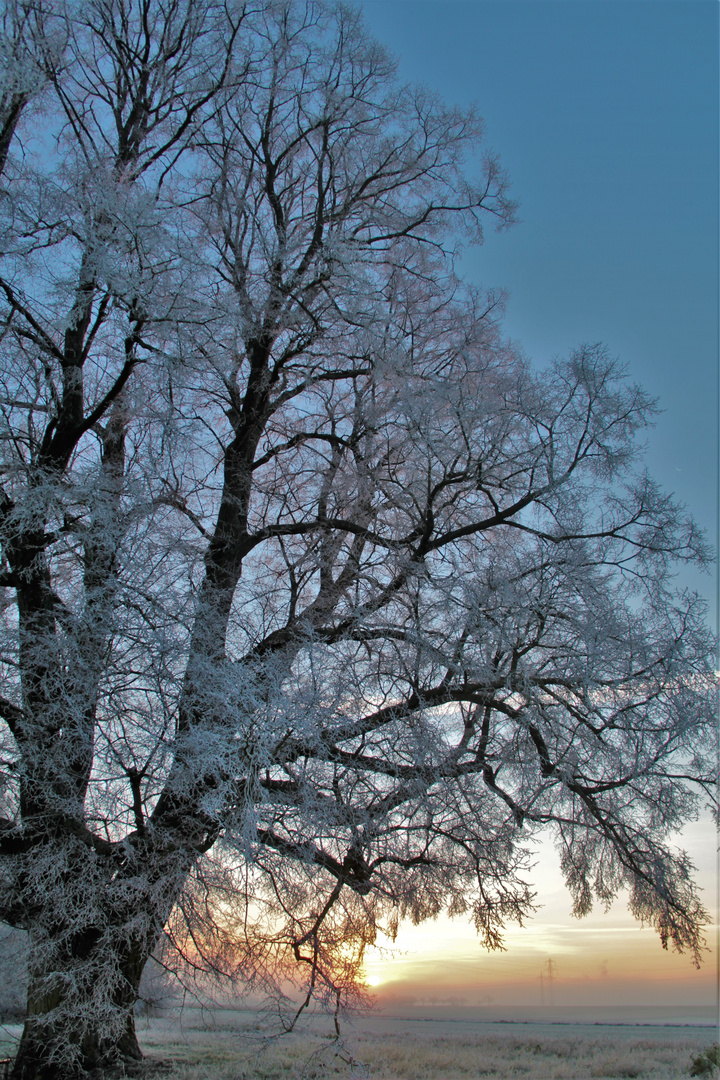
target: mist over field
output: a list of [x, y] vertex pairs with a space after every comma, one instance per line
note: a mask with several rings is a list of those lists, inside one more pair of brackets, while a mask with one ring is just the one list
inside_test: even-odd
[[[258, 1033], [259, 1014], [250, 1010], [224, 1009], [209, 1012], [193, 1008], [143, 1018], [137, 1030], [150, 1067], [172, 1068], [173, 1080], [319, 1080], [340, 1075], [357, 1080], [505, 1080], [522, 1077], [532, 1080], [605, 1080], [633, 1077], [649, 1080], [679, 1080], [689, 1076], [692, 1064], [712, 1042], [715, 1027], [708, 1015], [693, 1009], [551, 1009], [474, 1009], [451, 1006], [422, 1007], [398, 1004], [397, 1010], [358, 1015], [344, 1022], [338, 1039], [325, 1018], [311, 1018], [302, 1031], [272, 1041]], [[3, 1028], [3, 1052], [10, 1052], [20, 1034], [20, 1027]]]

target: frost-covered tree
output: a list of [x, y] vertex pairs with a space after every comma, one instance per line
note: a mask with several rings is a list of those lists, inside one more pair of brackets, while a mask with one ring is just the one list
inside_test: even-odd
[[164, 935], [196, 966], [211, 961], [263, 992], [293, 980], [321, 998], [341, 1002], [357, 982], [363, 947], [398, 918], [467, 913], [487, 946], [497, 946], [503, 925], [533, 908], [523, 868], [535, 831], [553, 827], [578, 915], [627, 886], [634, 915], [656, 925], [663, 942], [697, 953], [704, 914], [693, 891], [688, 861], [668, 844], [711, 781], [711, 645], [698, 598], [672, 592], [672, 566], [707, 556], [692, 522], [639, 468], [637, 440], [653, 405], [595, 345], [538, 374], [500, 335], [501, 297], [472, 291], [453, 275], [457, 243], [480, 242], [485, 223], [507, 225], [514, 215], [502, 171], [489, 155], [467, 181], [464, 162], [479, 159], [480, 120], [395, 81], [392, 64], [345, 6], [266, 0], [86, 0], [81, 4], [6, 0], [0, 46], [1, 543], [2, 547], [0, 917], [28, 933], [28, 1015], [13, 1076], [46, 1080], [140, 1056], [132, 1018], [143, 968]]

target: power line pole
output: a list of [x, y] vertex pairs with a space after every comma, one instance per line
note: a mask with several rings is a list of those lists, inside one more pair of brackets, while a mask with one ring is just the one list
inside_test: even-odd
[[553, 988], [557, 970], [557, 964], [549, 957], [540, 973], [541, 1002], [544, 1007], [544, 1005], [553, 1006], [554, 1002]]

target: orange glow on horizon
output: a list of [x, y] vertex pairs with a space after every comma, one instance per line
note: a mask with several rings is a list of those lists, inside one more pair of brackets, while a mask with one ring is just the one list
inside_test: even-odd
[[[692, 956], [663, 949], [655, 930], [639, 925], [627, 910], [626, 899], [620, 896], [606, 913], [599, 907], [582, 920], [571, 916], [571, 901], [561, 881], [552, 844], [542, 844], [533, 876], [537, 885], [539, 909], [522, 929], [513, 923], [506, 928], [505, 952], [487, 953], [478, 942], [472, 925], [443, 916], [418, 926], [402, 924], [396, 942], [379, 938], [378, 947], [367, 950], [364, 966], [368, 985], [381, 1006], [399, 1002], [418, 1005], [501, 1006], [644, 1005], [714, 1007], [716, 1002], [717, 926], [707, 925], [705, 935], [708, 948], [699, 971], [693, 965]], [[707, 818], [688, 828], [680, 840], [693, 859], [708, 911], [717, 920], [717, 890], [715, 878], [715, 828]], [[547, 960], [552, 960], [549, 978]]]

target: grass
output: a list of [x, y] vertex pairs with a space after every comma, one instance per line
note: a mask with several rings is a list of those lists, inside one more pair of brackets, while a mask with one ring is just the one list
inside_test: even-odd
[[[148, 1058], [141, 1075], [172, 1080], [330, 1080], [335, 1077], [350, 1080], [561, 1080], [686, 1080], [702, 1055], [697, 1034], [666, 1039], [615, 1039], [610, 1035], [594, 1037], [563, 1036], [459, 1033], [455, 1035], [420, 1035], [399, 1029], [393, 1034], [352, 1033], [343, 1044], [320, 1034], [293, 1035], [273, 1040], [262, 1040], [251, 1022], [203, 1027], [156, 1020], [139, 1024], [138, 1036]], [[7, 1028], [0, 1035], [0, 1058], [12, 1053], [12, 1037], [18, 1037], [21, 1029]], [[708, 1079], [720, 1075], [710, 1055]]]
[[376, 1080], [532, 1080], [614, 1080], [618, 1078], [644, 1078], [648, 1080], [680, 1080], [688, 1077], [699, 1048], [696, 1041], [627, 1040], [618, 1046], [611, 1038], [530, 1038], [490, 1035], [465, 1035], [458, 1037], [412, 1037], [356, 1034], [343, 1045], [329, 1039], [307, 1036], [292, 1036], [262, 1045], [243, 1045], [242, 1038], [206, 1037], [172, 1044], [165, 1038], [154, 1038], [151, 1030], [145, 1042], [147, 1053], [173, 1063], [172, 1080], [319, 1080], [336, 1077]]

